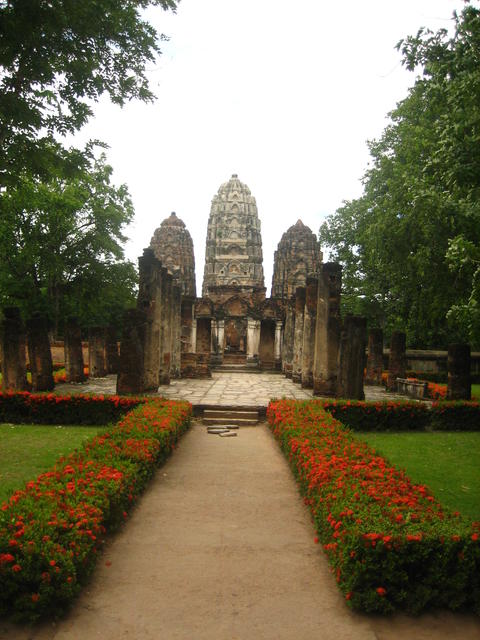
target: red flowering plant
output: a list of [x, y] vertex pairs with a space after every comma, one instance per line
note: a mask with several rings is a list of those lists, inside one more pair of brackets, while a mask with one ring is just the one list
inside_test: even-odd
[[35, 620], [44, 614], [60, 614], [79, 590], [95, 566], [97, 553], [101, 549], [106, 533], [115, 529], [127, 516], [128, 510], [138, 497], [156, 467], [173, 449], [177, 440], [188, 427], [192, 405], [158, 399], [154, 399], [132, 410], [117, 426], [87, 442], [83, 449], [59, 460], [53, 469], [27, 484], [23, 490], [15, 492], [0, 508], [0, 613], [13, 613], [17, 619]]
[[50, 424], [71, 424], [94, 425], [116, 422], [121, 416], [139, 404], [145, 402], [145, 398], [95, 395], [67, 395], [63, 396], [52, 393], [42, 394], [34, 394], [27, 392], [0, 392], [0, 422], [17, 423]]
[[441, 506], [425, 486], [413, 484], [403, 471], [397, 469], [365, 443], [359, 442], [348, 429], [322, 408], [321, 403], [283, 400], [269, 404], [267, 416], [271, 429], [286, 455], [312, 513], [319, 538], [327, 555], [338, 584], [350, 606], [363, 611], [387, 613], [399, 609], [416, 613], [428, 607], [472, 608], [480, 612], [480, 523], [471, 523]]

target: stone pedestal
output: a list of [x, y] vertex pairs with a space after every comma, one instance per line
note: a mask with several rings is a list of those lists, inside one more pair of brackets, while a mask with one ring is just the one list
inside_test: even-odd
[[161, 268], [161, 308], [160, 331], [160, 351], [159, 374], [159, 385], [170, 385], [171, 352], [172, 344], [172, 315], [171, 311], [172, 303], [172, 286], [173, 288], [172, 276], [168, 273], [166, 268]]
[[30, 368], [32, 379], [32, 391], [51, 391], [54, 389], [53, 368], [52, 358], [46, 319], [38, 315], [35, 315], [27, 321], [27, 339]]
[[81, 329], [76, 318], [70, 318], [66, 321], [64, 340], [64, 351], [66, 375], [66, 382], [80, 383], [85, 381], [86, 377], [84, 373], [84, 366], [82, 346], [82, 340]]
[[288, 300], [286, 307], [286, 314], [283, 343], [282, 364], [283, 372], [287, 378], [292, 378], [293, 354], [294, 336], [295, 324], [295, 298], [293, 297]]
[[306, 295], [306, 287], [297, 287], [295, 295], [295, 314], [294, 337], [293, 349], [292, 370], [292, 381], [296, 383], [301, 383], [302, 363], [303, 340], [304, 326], [304, 315]]
[[146, 313], [140, 309], [130, 309], [125, 312], [124, 317], [122, 337], [120, 348], [120, 353], [119, 372], [117, 378], [117, 395], [142, 393], [145, 391], [144, 376], [144, 354], [143, 347], [145, 338], [146, 324]]
[[386, 387], [388, 391], [396, 391], [396, 379], [400, 378], [404, 379], [406, 375], [406, 366], [407, 362], [406, 357], [406, 333], [396, 331], [392, 333], [388, 366], [388, 374]]
[[313, 389], [314, 395], [333, 397], [338, 395], [338, 359], [341, 329], [340, 306], [341, 278], [341, 266], [336, 263], [324, 263], [318, 282], [317, 309], [313, 374]]
[[4, 317], [0, 332], [1, 342], [1, 347], [0, 351], [2, 358], [1, 368], [2, 376], [2, 391], [24, 391], [27, 387], [25, 350], [25, 332], [19, 309], [16, 307], [8, 307], [3, 309]]
[[471, 360], [470, 345], [466, 344], [453, 344], [448, 346], [448, 358], [447, 363], [448, 375], [447, 400], [471, 400]]
[[339, 361], [339, 375], [338, 396], [348, 399], [364, 400], [365, 397], [363, 388], [365, 361], [365, 355], [367, 336], [367, 325], [366, 318], [355, 316], [346, 316], [341, 334]]
[[301, 386], [304, 388], [313, 388], [313, 367], [314, 359], [315, 337], [317, 303], [318, 291], [318, 279], [313, 277], [307, 277], [306, 295], [304, 315], [303, 341], [302, 354], [301, 379]]
[[116, 329], [113, 327], [108, 327], [106, 333], [106, 350], [107, 372], [110, 374], [118, 374], [119, 361], [119, 357], [117, 335]]
[[247, 325], [247, 354], [246, 361], [247, 365], [258, 365], [258, 360], [260, 339], [261, 321], [256, 319], [248, 318]]
[[89, 331], [89, 377], [94, 378], [104, 377], [107, 375], [106, 360], [106, 329], [103, 327], [92, 327]]
[[383, 329], [375, 328], [370, 330], [368, 340], [368, 353], [366, 369], [365, 383], [372, 385], [382, 385], [383, 357]]

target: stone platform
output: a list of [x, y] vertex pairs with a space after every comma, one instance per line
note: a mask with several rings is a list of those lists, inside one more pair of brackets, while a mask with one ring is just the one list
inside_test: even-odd
[[[205, 408], [210, 406], [243, 407], [266, 408], [270, 400], [285, 398], [301, 400], [306, 400], [314, 398], [311, 389], [303, 389], [297, 384], [282, 375], [266, 373], [256, 373], [212, 372], [212, 377], [207, 379], [178, 379], [172, 380], [170, 385], [163, 385], [159, 387], [158, 394], [151, 393], [146, 395], [156, 395], [175, 400], [187, 400], [197, 407]], [[110, 375], [105, 378], [90, 379], [84, 384], [56, 384], [55, 393], [60, 394], [89, 393], [100, 394], [115, 394], [116, 382], [116, 375]], [[391, 400], [406, 400], [405, 396], [385, 392], [384, 387], [365, 386], [366, 400], [382, 401]]]

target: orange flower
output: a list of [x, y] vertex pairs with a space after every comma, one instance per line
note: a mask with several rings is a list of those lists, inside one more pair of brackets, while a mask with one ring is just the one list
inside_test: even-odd
[[381, 587], [377, 587], [376, 590], [377, 594], [382, 597], [384, 597], [385, 596], [387, 592], [385, 588]]

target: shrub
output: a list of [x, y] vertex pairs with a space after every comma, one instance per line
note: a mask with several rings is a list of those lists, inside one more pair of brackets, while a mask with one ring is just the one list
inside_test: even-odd
[[91, 396], [87, 395], [61, 396], [52, 393], [46, 394], [32, 394], [28, 392], [6, 392], [0, 394], [0, 422], [23, 424], [64, 424], [99, 425], [117, 421], [123, 414], [145, 400], [141, 398], [113, 396]]
[[428, 607], [472, 608], [480, 614], [480, 523], [472, 524], [462, 519], [458, 513], [444, 509], [425, 486], [413, 484], [406, 475], [380, 456], [365, 443], [358, 442], [347, 429], [317, 402], [298, 402], [283, 400], [269, 404], [267, 416], [271, 428], [289, 462], [312, 513], [319, 538], [327, 555], [337, 582], [349, 606], [359, 610], [384, 613], [400, 610], [416, 613]]
[[108, 532], [114, 530], [123, 520], [159, 464], [169, 455], [179, 437], [188, 428], [192, 405], [156, 399], [135, 408], [113, 428], [87, 442], [83, 449], [59, 460], [53, 469], [27, 484], [24, 490], [15, 492], [0, 508], [0, 613], [13, 613], [15, 618], [33, 621], [46, 614], [59, 614], [65, 609], [95, 567], [96, 557]]

